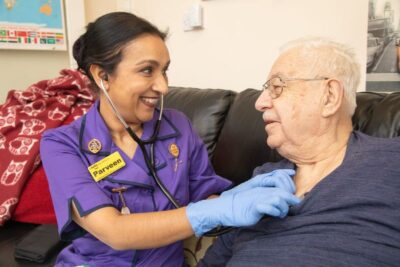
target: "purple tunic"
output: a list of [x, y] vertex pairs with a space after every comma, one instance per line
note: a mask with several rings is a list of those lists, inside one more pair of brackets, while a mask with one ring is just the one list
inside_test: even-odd
[[[142, 151], [138, 148], [132, 160], [113, 143], [107, 127], [98, 111], [99, 103], [97, 101], [90, 111], [84, 116], [69, 125], [46, 131], [41, 140], [41, 156], [48, 179], [60, 235], [63, 240], [73, 240], [71, 244], [60, 253], [57, 260], [57, 266], [73, 266], [77, 265], [106, 266], [184, 266], [182, 242], [177, 242], [167, 246], [155, 249], [117, 251], [103, 243], [77, 225], [72, 219], [71, 212], [71, 200], [77, 205], [80, 215], [86, 215], [100, 208], [109, 206], [121, 209], [122, 203], [118, 193], [113, 193], [112, 188], [127, 187], [123, 195], [127, 205], [132, 213], [168, 210], [174, 208], [155, 183], [149, 173], [144, 160]], [[203, 199], [214, 193], [218, 193], [229, 187], [231, 183], [216, 174], [210, 164], [205, 146], [193, 129], [188, 119], [181, 113], [175, 110], [165, 109], [159, 133], [155, 147], [155, 163], [158, 174], [163, 183], [179, 203], [183, 205]], [[115, 151], [119, 152], [127, 165], [98, 182], [94, 181], [87, 168]], [[155, 112], [154, 118], [143, 125], [143, 132], [142, 139], [147, 139], [152, 135], [154, 126], [159, 112]], [[88, 145], [92, 139], [100, 140], [101, 150], [97, 153], [89, 152]], [[169, 148], [171, 144], [175, 144], [179, 149], [178, 159], [171, 153]]]

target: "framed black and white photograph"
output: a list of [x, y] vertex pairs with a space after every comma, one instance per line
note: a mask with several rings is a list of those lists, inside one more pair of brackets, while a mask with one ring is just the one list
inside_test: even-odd
[[400, 91], [400, 63], [399, 59], [400, 55], [400, 0], [369, 0], [368, 19], [367, 48], [367, 64], [366, 69], [367, 91]]

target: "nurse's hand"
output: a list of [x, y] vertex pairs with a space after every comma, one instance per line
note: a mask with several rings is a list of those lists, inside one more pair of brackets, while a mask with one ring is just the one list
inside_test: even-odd
[[287, 191], [291, 193], [295, 193], [295, 186], [291, 176], [295, 175], [295, 171], [292, 169], [279, 169], [268, 173], [264, 173], [256, 176], [252, 178], [245, 182], [238, 185], [233, 188], [222, 193], [221, 196], [224, 195], [234, 194], [240, 192], [257, 187], [277, 187]]
[[206, 232], [218, 226], [235, 226], [233, 227], [249, 226], [258, 222], [264, 215], [268, 215], [282, 218], [286, 216], [289, 210], [289, 206], [298, 204], [301, 200], [291, 193], [280, 188], [264, 187], [258, 187], [233, 194], [222, 195], [217, 198], [204, 200], [194, 203], [190, 203], [186, 208], [186, 214], [196, 236], [200, 236]]

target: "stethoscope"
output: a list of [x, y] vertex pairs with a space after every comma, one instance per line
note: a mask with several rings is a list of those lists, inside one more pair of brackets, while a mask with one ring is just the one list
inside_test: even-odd
[[[140, 139], [126, 122], [122, 116], [117, 109], [108, 93], [105, 89], [102, 78], [100, 81], [100, 87], [104, 94], [114, 113], [117, 117], [133, 140], [137, 143], [142, 152], [146, 166], [157, 185], [168, 199], [173, 205], [177, 209], [182, 207], [178, 202], [172, 195], [162, 182], [157, 173], [155, 165], [154, 154], [154, 145], [157, 139], [159, 133], [161, 121], [162, 118], [164, 105], [163, 94], [160, 95], [160, 101], [159, 116], [153, 129], [153, 133], [149, 139], [145, 140]], [[231, 227], [217, 227], [204, 234], [204, 236], [214, 237], [225, 233], [231, 230]], [[150, 157], [148, 154], [145, 145], [150, 145]]]

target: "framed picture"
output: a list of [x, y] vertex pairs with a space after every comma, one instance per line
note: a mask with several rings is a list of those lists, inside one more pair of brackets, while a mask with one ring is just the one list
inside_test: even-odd
[[367, 46], [367, 73], [366, 77], [367, 83], [367, 91], [400, 91], [400, 4], [400, 0], [369, 0]]
[[67, 50], [67, 44], [64, 17], [64, 9], [62, 0], [2, 0], [0, 3], [0, 49], [57, 50]]

